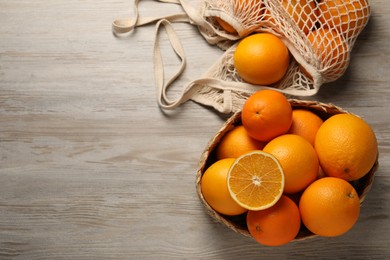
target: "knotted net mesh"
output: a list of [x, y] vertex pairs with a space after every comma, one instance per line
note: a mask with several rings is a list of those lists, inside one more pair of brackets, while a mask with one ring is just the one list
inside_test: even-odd
[[293, 57], [288, 72], [282, 80], [272, 86], [296, 95], [310, 95], [315, 94], [323, 83], [334, 81], [343, 75], [349, 64], [351, 50], [357, 37], [368, 22], [370, 10], [367, 0], [324, 0], [320, 1], [294, 0], [204, 0], [202, 4], [202, 15], [214, 30], [209, 30], [210, 35], [215, 33], [220, 39], [222, 48], [226, 48], [227, 52], [219, 61], [221, 69], [215, 72], [217, 77], [237, 81], [241, 81], [233, 66], [232, 56], [237, 44], [231, 45], [235, 40], [239, 40], [251, 34], [259, 32], [269, 32], [279, 36], [289, 49]]

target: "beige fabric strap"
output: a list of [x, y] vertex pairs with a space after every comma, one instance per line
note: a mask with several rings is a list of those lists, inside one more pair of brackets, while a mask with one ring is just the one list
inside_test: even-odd
[[[173, 82], [181, 75], [185, 68], [186, 62], [185, 53], [179, 38], [172, 25], [168, 20], [163, 19], [156, 23], [156, 34], [154, 48], [154, 66], [156, 86], [157, 87], [158, 103], [161, 108], [169, 110], [174, 109], [191, 99], [199, 103], [213, 107], [220, 112], [225, 113], [233, 112], [232, 91], [237, 92], [252, 93], [258, 89], [258, 87], [239, 82], [229, 82], [214, 78], [208, 78], [206, 77], [190, 82], [175, 99], [172, 100], [168, 98], [168, 91]], [[180, 59], [180, 65], [176, 73], [169, 79], [165, 80], [163, 62], [161, 50], [159, 44], [159, 33], [162, 27], [164, 27], [167, 33], [169, 40], [174, 51]], [[213, 91], [221, 92], [223, 99], [220, 103], [213, 100], [209, 94]]]
[[155, 23], [163, 19], [167, 20], [171, 22], [186, 22], [200, 26], [206, 26], [206, 25], [199, 13], [194, 7], [184, 0], [157, 0], [158, 2], [176, 4], [180, 5], [183, 9], [184, 12], [167, 16], [155, 17], [151, 17], [143, 18], [145, 17], [140, 17], [138, 7], [140, 0], [134, 0], [133, 6], [134, 10], [134, 16], [132, 19], [126, 18], [113, 21], [112, 26], [113, 32], [119, 34], [130, 32], [132, 30], [136, 27], [149, 24]]
[[[135, 16], [131, 19], [117, 19], [112, 24], [113, 33], [120, 34], [129, 32], [140, 26], [156, 23], [154, 50], [154, 66], [155, 80], [157, 91], [157, 97], [159, 106], [164, 109], [173, 109], [191, 99], [197, 102], [216, 108], [218, 111], [227, 113], [232, 111], [231, 90], [239, 88], [237, 83], [231, 82], [227, 84], [221, 80], [210, 78], [205, 78], [193, 81], [183, 88], [182, 93], [175, 99], [171, 101], [168, 97], [168, 91], [173, 82], [181, 75], [185, 68], [186, 64], [186, 57], [181, 42], [171, 23], [182, 22], [186, 22], [198, 26], [201, 33], [210, 44], [215, 44], [220, 40], [216, 37], [210, 36], [209, 31], [213, 28], [204, 21], [198, 10], [197, 10], [184, 0], [160, 0], [158, 2], [178, 4], [182, 6], [184, 12], [167, 16], [159, 17], [151, 17], [145, 18], [139, 16], [138, 7], [140, 0], [134, 0], [134, 10]], [[177, 71], [172, 77], [165, 81], [164, 71], [164, 67], [162, 59], [162, 55], [159, 43], [159, 34], [162, 28], [165, 28], [167, 34], [172, 47], [180, 60], [180, 65]], [[205, 86], [223, 92], [223, 101], [220, 105], [212, 101], [204, 92]], [[231, 85], [230, 90], [227, 85]], [[208, 31], [208, 33], [202, 33]]]
[[169, 16], [159, 17], [148, 17], [146, 18], [140, 17], [132, 19], [118, 19], [114, 21], [112, 25], [113, 31], [114, 33], [119, 34], [126, 33], [131, 31], [136, 27], [137, 27], [149, 24], [153, 24], [163, 19], [173, 22], [190, 22], [189, 18], [186, 13], [180, 13], [178, 14], [174, 14]]
[[[229, 113], [237, 111], [241, 109], [244, 101], [251, 94], [261, 89], [275, 89], [270, 87], [261, 87], [242, 82], [228, 81], [216, 78], [209, 77], [207, 74], [213, 71], [213, 66], [208, 72], [204, 77], [190, 82], [184, 87], [179, 95], [173, 99], [168, 98], [168, 91], [173, 82], [181, 75], [185, 68], [186, 64], [186, 60], [185, 53], [179, 38], [172, 25], [168, 20], [163, 19], [156, 23], [156, 34], [154, 46], [154, 67], [158, 104], [161, 108], [171, 110], [190, 100], [197, 102], [204, 105], [210, 106], [222, 113]], [[161, 28], [165, 28], [169, 40], [174, 51], [180, 60], [180, 66], [174, 75], [165, 81], [163, 60], [159, 42], [159, 35]], [[280, 90], [286, 94], [296, 94], [289, 90]], [[216, 101], [215, 96], [221, 97]], [[214, 94], [219, 92], [219, 96]]]

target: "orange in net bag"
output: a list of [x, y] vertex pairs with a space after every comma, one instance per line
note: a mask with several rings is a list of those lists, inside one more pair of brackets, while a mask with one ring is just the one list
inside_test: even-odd
[[[283, 80], [273, 87], [281, 89], [287, 89], [287, 93], [299, 96], [306, 96], [316, 94], [322, 84], [336, 80], [344, 73], [349, 63], [351, 50], [357, 37], [366, 25], [370, 15], [370, 7], [367, 0], [310, 0], [260, 0], [256, 1], [238, 0], [206, 0], [204, 4], [203, 14], [208, 22], [215, 27], [215, 32], [220, 35], [235, 35], [239, 39], [257, 32], [268, 32], [276, 35], [286, 44], [295, 60], [290, 65], [289, 71]], [[229, 73], [235, 78], [234, 69], [230, 69], [224, 73]], [[235, 29], [229, 31], [225, 30], [226, 24]], [[232, 46], [232, 53], [237, 46]], [[239, 77], [235, 80], [240, 81]]]

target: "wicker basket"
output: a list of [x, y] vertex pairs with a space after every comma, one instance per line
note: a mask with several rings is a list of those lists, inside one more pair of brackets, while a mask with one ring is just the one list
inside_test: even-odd
[[[246, 213], [238, 216], [226, 216], [218, 213], [209, 206], [202, 195], [200, 186], [201, 178], [206, 169], [213, 163], [215, 162], [215, 149], [224, 135], [233, 128], [238, 125], [241, 125], [241, 113], [237, 112], [233, 116], [229, 118], [219, 131], [209, 142], [200, 159], [199, 166], [196, 177], [196, 190], [202, 202], [210, 216], [220, 223], [226, 226], [236, 232], [249, 237], [251, 236], [246, 226]], [[315, 113], [324, 120], [335, 114], [345, 113], [349, 113], [341, 108], [331, 104], [326, 104], [313, 101], [304, 101], [293, 99], [288, 100], [294, 109], [301, 108], [309, 110]], [[366, 195], [370, 189], [374, 178], [374, 174], [378, 166], [378, 159], [369, 172], [365, 176], [358, 180], [351, 183], [355, 188], [359, 196], [361, 204], [363, 202]], [[302, 225], [301, 229], [296, 238], [292, 241], [296, 241], [311, 238], [316, 236]]]

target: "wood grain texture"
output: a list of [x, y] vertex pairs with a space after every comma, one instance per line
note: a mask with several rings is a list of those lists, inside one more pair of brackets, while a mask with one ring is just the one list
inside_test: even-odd
[[[200, 155], [208, 142], [221, 126], [227, 117], [191, 101], [166, 114], [157, 107], [153, 75], [152, 53], [154, 25], [145, 26], [124, 37], [115, 37], [111, 32], [111, 23], [114, 19], [129, 16], [132, 12], [130, 1], [25, 1], [0, 1], [0, 259], [300, 259], [326, 258], [363, 259], [390, 259], [390, 179], [389, 76], [390, 44], [390, 1], [371, 0], [372, 18], [356, 43], [349, 68], [345, 75], [337, 81], [322, 87], [320, 93], [309, 99], [333, 103], [361, 116], [372, 125], [378, 137], [380, 162], [373, 187], [363, 205], [358, 223], [349, 233], [336, 238], [317, 238], [277, 248], [262, 247], [252, 240], [235, 233], [216, 223], [206, 214], [195, 192], [195, 175]], [[196, 27], [178, 23], [175, 27], [181, 39], [188, 59], [188, 67], [172, 88], [170, 95], [175, 96], [187, 82], [200, 77], [222, 53], [218, 48], [208, 45], [200, 35]], [[146, 1], [141, 3], [140, 11], [143, 16], [158, 16], [180, 11], [179, 6]], [[162, 46], [168, 76], [177, 69], [178, 63], [163, 33]]]

